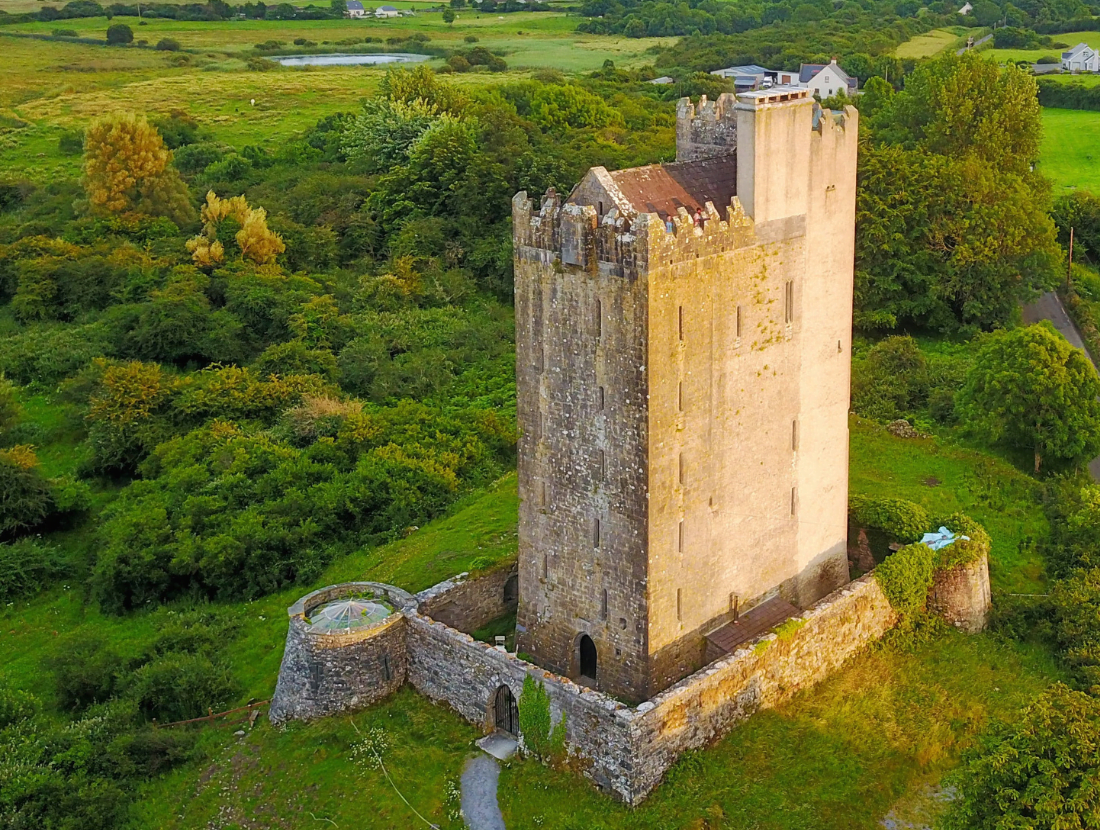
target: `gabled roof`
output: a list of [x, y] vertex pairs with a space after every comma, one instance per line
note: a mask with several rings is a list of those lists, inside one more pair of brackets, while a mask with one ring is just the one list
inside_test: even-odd
[[1084, 52], [1091, 52], [1093, 51], [1089, 45], [1083, 42], [1078, 44], [1068, 51], [1062, 53], [1063, 60], [1071, 59]]
[[346, 0], [346, 9], [349, 11], [360, 11], [364, 9], [363, 3], [358, 0]]
[[723, 217], [736, 191], [736, 157], [731, 156], [687, 162], [651, 165], [617, 171], [610, 174], [616, 186], [635, 210], [640, 213], [657, 213], [663, 219], [676, 215], [678, 207], [684, 207], [690, 215], [710, 201]]
[[392, 11], [394, 12], [398, 11], [396, 8], [390, 5], [383, 5], [378, 8], [378, 11], [384, 11], [388, 12]]
[[832, 67], [835, 71], [839, 79], [850, 89], [856, 89], [858, 83], [857, 79], [848, 76], [834, 61], [829, 64], [801, 64], [799, 74], [799, 83], [805, 85], [827, 67]]

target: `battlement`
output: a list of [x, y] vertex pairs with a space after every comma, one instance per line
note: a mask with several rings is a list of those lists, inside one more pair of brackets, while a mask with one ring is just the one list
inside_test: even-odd
[[677, 161], [691, 161], [733, 154], [736, 148], [737, 127], [735, 109], [737, 97], [730, 93], [724, 93], [715, 101], [709, 101], [704, 94], [696, 106], [689, 97], [681, 98], [677, 105]]

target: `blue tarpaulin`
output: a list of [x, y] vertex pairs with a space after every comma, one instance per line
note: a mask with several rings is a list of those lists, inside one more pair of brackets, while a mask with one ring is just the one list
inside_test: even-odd
[[934, 551], [937, 551], [952, 544], [958, 539], [969, 540], [969, 537], [962, 535], [957, 535], [942, 525], [937, 531], [925, 533], [920, 541]]

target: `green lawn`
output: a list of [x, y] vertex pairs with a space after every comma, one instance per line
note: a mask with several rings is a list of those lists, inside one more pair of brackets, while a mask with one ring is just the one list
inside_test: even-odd
[[1053, 182], [1055, 195], [1078, 188], [1100, 193], [1100, 112], [1051, 108], [1043, 108], [1044, 137], [1039, 170]]
[[[1057, 46], [1038, 49], [990, 49], [983, 52], [1001, 62], [1009, 62], [1024, 61], [1035, 62], [1040, 58], [1046, 56], [1059, 57], [1064, 48]], [[1100, 32], [1070, 32], [1050, 36], [1055, 44], [1061, 43], [1069, 47], [1082, 42], [1086, 43], [1094, 48], [1100, 48]]]
[[971, 33], [977, 33], [980, 29], [966, 29], [962, 27], [953, 27], [933, 30], [916, 36], [898, 46], [895, 51], [895, 56], [902, 59], [917, 59], [930, 57], [950, 48], [957, 48], [965, 44], [967, 35]]

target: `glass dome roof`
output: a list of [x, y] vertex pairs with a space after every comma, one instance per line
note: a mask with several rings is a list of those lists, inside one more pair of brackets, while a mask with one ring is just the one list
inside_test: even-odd
[[387, 618], [393, 613], [393, 608], [381, 599], [355, 598], [338, 600], [324, 604], [313, 610], [308, 620], [309, 624], [308, 630], [313, 633], [339, 634], [370, 626]]

